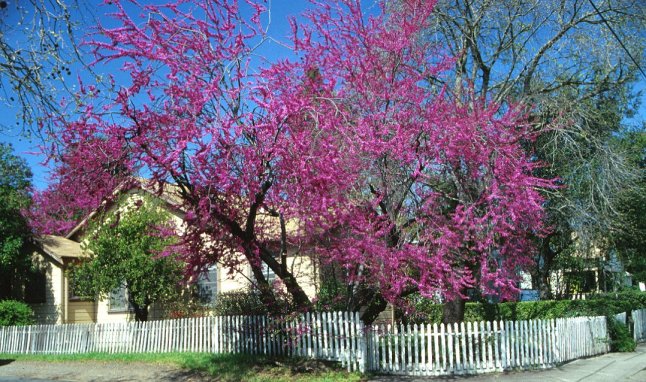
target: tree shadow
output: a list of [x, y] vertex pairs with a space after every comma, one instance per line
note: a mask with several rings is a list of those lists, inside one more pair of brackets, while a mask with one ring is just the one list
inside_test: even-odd
[[16, 360], [14, 359], [0, 359], [0, 366], [4, 366], [10, 364]]
[[235, 354], [214, 354], [204, 358], [197, 358], [193, 360], [187, 360], [182, 366], [184, 370], [180, 370], [167, 376], [171, 380], [182, 380], [191, 379], [208, 380], [215, 377], [223, 381], [243, 381], [251, 379], [260, 375], [268, 380], [310, 377], [325, 375], [330, 372], [344, 372], [338, 362], [316, 360], [301, 358], [271, 357], [259, 355]]

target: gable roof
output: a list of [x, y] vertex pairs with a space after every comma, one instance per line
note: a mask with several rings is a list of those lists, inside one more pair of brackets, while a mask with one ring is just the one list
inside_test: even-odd
[[116, 200], [118, 195], [123, 194], [135, 189], [139, 189], [157, 197], [172, 207], [180, 211], [181, 199], [179, 196], [179, 191], [176, 186], [169, 184], [164, 184], [164, 191], [160, 194], [149, 185], [149, 181], [143, 178], [132, 178], [123, 182], [115, 188], [111, 195], [103, 200], [100, 205], [93, 210], [66, 234], [65, 238], [70, 239], [87, 225], [90, 220], [100, 212], [106, 210], [112, 206]]
[[[107, 211], [118, 200], [117, 196], [136, 189], [141, 190], [152, 195], [165, 203], [169, 207], [182, 214], [186, 212], [182, 205], [183, 200], [180, 195], [180, 187], [169, 183], [163, 183], [161, 192], [155, 189], [152, 182], [147, 179], [139, 177], [134, 177], [124, 181], [107, 197], [103, 200], [99, 206], [93, 210], [82, 220], [65, 235], [65, 238], [71, 239], [85, 228], [90, 220], [103, 211]], [[275, 216], [271, 216], [262, 213], [263, 209], [261, 208], [258, 216], [259, 220], [266, 223], [274, 218], [273, 226], [267, 233], [275, 236], [275, 240], [279, 240], [280, 236], [280, 224], [278, 220]], [[295, 231], [299, 226], [298, 220], [293, 219], [285, 221], [287, 232]]]
[[81, 248], [80, 243], [71, 240], [61, 236], [49, 235], [42, 235], [34, 238], [34, 241], [44, 252], [60, 265], [63, 265], [63, 258], [82, 258], [87, 256]]

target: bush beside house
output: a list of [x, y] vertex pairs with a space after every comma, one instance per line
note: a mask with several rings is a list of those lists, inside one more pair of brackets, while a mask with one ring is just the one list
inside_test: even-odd
[[25, 303], [13, 300], [0, 301], [0, 326], [21, 326], [34, 324], [34, 313], [30, 306]]

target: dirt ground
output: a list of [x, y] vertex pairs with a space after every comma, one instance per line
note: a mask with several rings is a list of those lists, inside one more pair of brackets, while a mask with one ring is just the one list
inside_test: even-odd
[[126, 363], [93, 361], [73, 362], [45, 362], [0, 360], [0, 381], [25, 380], [66, 381], [100, 382], [167, 381], [183, 381], [188, 382], [209, 380], [206, 376], [187, 372], [181, 369], [166, 365], [159, 365], [148, 363]]

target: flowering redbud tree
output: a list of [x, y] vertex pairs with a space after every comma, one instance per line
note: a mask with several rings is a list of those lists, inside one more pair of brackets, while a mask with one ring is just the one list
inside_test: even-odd
[[[536, 165], [523, 149], [523, 142], [533, 138], [522, 105], [502, 108], [463, 93], [460, 100], [446, 94], [435, 81], [453, 60], [422, 37], [432, 15], [433, 1], [405, 1], [387, 9], [384, 2], [364, 13], [360, 0], [314, 2], [305, 22], [292, 21], [292, 55], [277, 61], [256, 60], [255, 49], [266, 38], [263, 3], [217, 0], [206, 2], [181, 1], [163, 5], [141, 5], [115, 1], [105, 2], [114, 19], [110, 26], [100, 26], [89, 43], [99, 64], [119, 62], [130, 77], [129, 83], [116, 85], [108, 104], [85, 103], [85, 113], [75, 121], [61, 121], [62, 140], [75, 144], [99, 138], [127, 151], [125, 168], [141, 168], [160, 188], [172, 182], [180, 191], [188, 229], [182, 238], [184, 257], [194, 270], [214, 261], [233, 270], [249, 263], [266, 304], [276, 300], [262, 272], [263, 263], [276, 273], [298, 309], [309, 309], [313, 304], [286, 265], [286, 255], [289, 248], [304, 248], [323, 264], [335, 264], [355, 295], [352, 309], [364, 304], [364, 319], [370, 323], [389, 301], [395, 303], [411, 292], [453, 300], [464, 298], [467, 288], [479, 288], [484, 295], [514, 296], [519, 271], [528, 265], [531, 248], [529, 237], [543, 232], [540, 188], [551, 184], [532, 175]], [[81, 154], [73, 160], [85, 161]]]
[[49, 151], [55, 165], [52, 172], [52, 181], [44, 191], [34, 191], [32, 204], [26, 214], [33, 232], [37, 234], [50, 234], [65, 235], [102, 202], [117, 196], [114, 192], [116, 188], [132, 181], [131, 176], [135, 170], [128, 167], [129, 163], [124, 143], [115, 142], [94, 136], [92, 130], [87, 123], [66, 124], [67, 132], [74, 131], [74, 125], [83, 127], [83, 135], [78, 135], [73, 139], [63, 138], [64, 145], [63, 152], [58, 152], [59, 147], [55, 145], [44, 149]]

